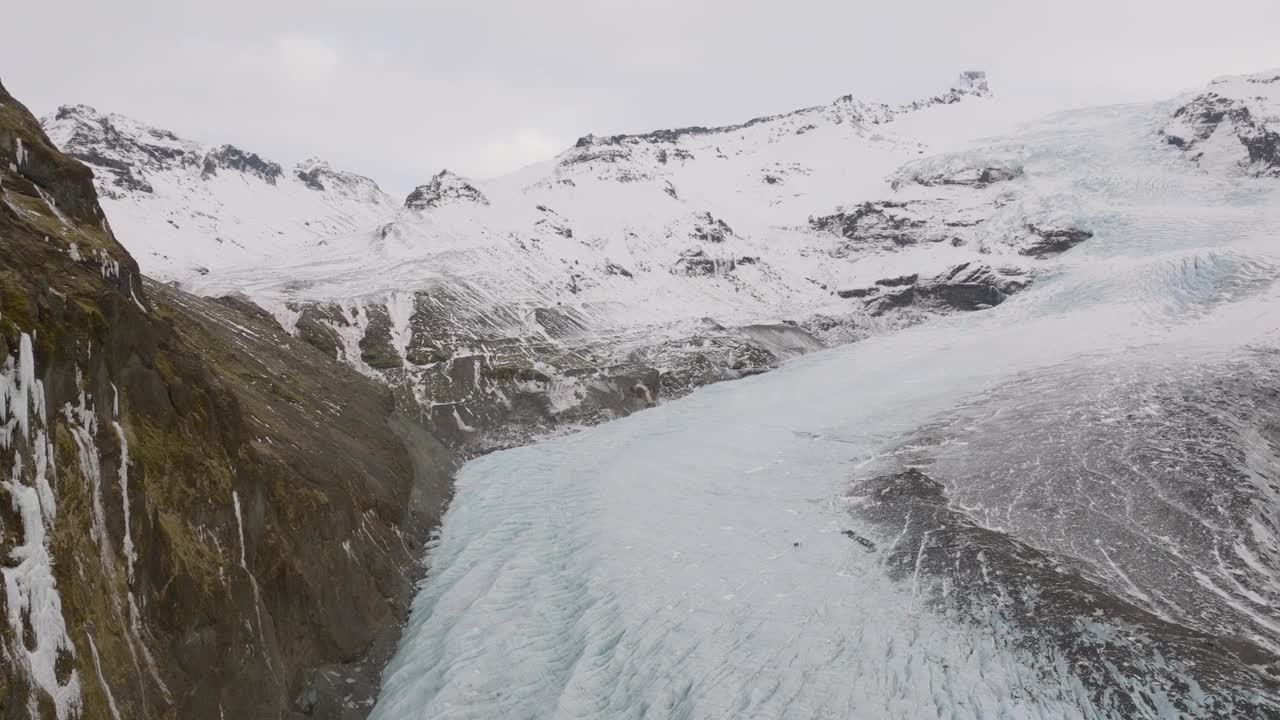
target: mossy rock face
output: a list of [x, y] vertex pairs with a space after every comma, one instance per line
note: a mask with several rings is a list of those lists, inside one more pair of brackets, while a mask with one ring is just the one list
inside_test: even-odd
[[545, 384], [550, 382], [550, 377], [543, 373], [531, 367], [505, 366], [486, 366], [479, 371], [481, 377], [499, 381], [514, 381]]
[[372, 305], [365, 308], [367, 323], [364, 334], [359, 343], [361, 351], [361, 360], [370, 367], [379, 370], [397, 369], [403, 366], [403, 360], [392, 343], [392, 323], [386, 307], [382, 305]]
[[[453, 458], [388, 391], [311, 344], [288, 336], [271, 316], [241, 298], [206, 300], [145, 279], [100, 216], [89, 170], [55, 151], [24, 107], [0, 92], [0, 266], [0, 366], [29, 338], [46, 415], [0, 453], [4, 479], [21, 458], [21, 484], [32, 486], [36, 440], [48, 439], [57, 512], [44, 528], [70, 651], [58, 656], [58, 680], [77, 674], [82, 718], [124, 718], [205, 719], [303, 717], [295, 699], [314, 694], [310, 717], [356, 717], [339, 698], [319, 692], [318, 670], [337, 678], [355, 698], [371, 697], [407, 612], [422, 546], [449, 496]], [[0, 664], [0, 718], [19, 718], [55, 716], [52, 696], [16, 663]], [[0, 511], [0, 555], [7, 556], [26, 534], [20, 520]], [[29, 626], [18, 632], [0, 621], [0, 643], [9, 654], [32, 644]], [[12, 506], [10, 495], [0, 490], [0, 507]]]
[[410, 348], [406, 354], [406, 361], [417, 366], [424, 366], [433, 364], [446, 362], [451, 359], [452, 354], [446, 351], [435, 348]]
[[347, 327], [350, 323], [340, 307], [335, 304], [308, 304], [303, 306], [295, 306], [291, 308], [299, 314], [294, 324], [296, 336], [328, 357], [346, 360], [345, 352], [341, 338], [333, 327]]

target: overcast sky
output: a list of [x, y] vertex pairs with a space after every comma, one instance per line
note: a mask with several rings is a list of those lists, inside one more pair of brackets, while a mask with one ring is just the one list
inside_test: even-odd
[[629, 132], [693, 124], [723, 124], [828, 101], [847, 92], [868, 100], [901, 101], [941, 91], [964, 69], [986, 69], [994, 91], [1055, 107], [1164, 97], [1228, 73], [1251, 72], [1280, 66], [1280, 0], [979, 0], [470, 0], [395, 2], [384, 0], [226, 0], [196, 3], [168, 0], [47, 0], [4, 9], [0, 77], [12, 93], [41, 115], [70, 102], [128, 115], [205, 143], [229, 142], [287, 164], [317, 154], [337, 166], [372, 176], [390, 191], [405, 192], [442, 168], [485, 178], [550, 156], [583, 134]]

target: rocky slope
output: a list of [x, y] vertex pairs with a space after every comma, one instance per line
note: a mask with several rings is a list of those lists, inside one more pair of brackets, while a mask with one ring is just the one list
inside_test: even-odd
[[[383, 660], [393, 647], [428, 532], [438, 518], [450, 487], [451, 455], [408, 414], [401, 412], [388, 389], [283, 332], [273, 317], [242, 298], [204, 299], [144, 279], [133, 257], [117, 241], [99, 206], [90, 169], [58, 151], [24, 107], [0, 88], [0, 570], [6, 591], [0, 598], [0, 718], [362, 718], [372, 701]], [[248, 173], [279, 186], [294, 182], [257, 157], [227, 150], [198, 156], [174, 137], [152, 134], [146, 147], [120, 142], [155, 160], [152, 167], [128, 165], [102, 147], [75, 146], [107, 179], [132, 193], [156, 193], [170, 173], [240, 178]], [[297, 183], [332, 181], [319, 168]]]
[[1255, 175], [1280, 176], [1280, 70], [1246, 76], [1222, 78], [1213, 82], [1205, 92], [1197, 94], [1178, 107], [1160, 133], [1168, 144], [1181, 150], [1192, 161], [1208, 169], [1243, 169]]
[[[926, 162], [893, 172], [930, 149], [939, 150], [1000, 114], [982, 73], [967, 73], [947, 92], [897, 107], [841, 97], [831, 103], [724, 127], [689, 127], [637, 135], [587, 136], [552, 160], [485, 183], [443, 171], [360, 231], [318, 239], [311, 232], [260, 239], [252, 248], [218, 246], [218, 261], [184, 248], [209, 242], [155, 219], [169, 213], [225, 228], [256, 225], [213, 181], [255, 189], [256, 203], [297, 220], [311, 212], [297, 204], [279, 167], [247, 152], [189, 150], [180, 164], [153, 161], [155, 137], [174, 147], [201, 147], [125, 119], [65, 108], [44, 122], [53, 137], [100, 169], [97, 179], [113, 222], [148, 227], [156, 254], [141, 254], [144, 269], [203, 295], [241, 292], [270, 310], [290, 333], [419, 402], [434, 432], [469, 455], [631, 412], [711, 382], [761, 372], [797, 355], [953, 312], [988, 308], [1027, 286], [1044, 263], [1092, 234], [1071, 215], [1031, 192], [1036, 178], [1023, 177], [1016, 157], [954, 156], [941, 165]], [[134, 177], [178, 178], [204, 192], [161, 198], [135, 186]], [[385, 207], [366, 198], [348, 217], [357, 224]], [[206, 176], [210, 158], [219, 158], [216, 177]]]

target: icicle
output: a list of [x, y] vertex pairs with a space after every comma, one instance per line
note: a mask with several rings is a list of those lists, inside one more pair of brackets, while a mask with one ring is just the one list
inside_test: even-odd
[[127, 438], [124, 431], [119, 422], [113, 421], [113, 425], [120, 441], [121, 457], [119, 472], [122, 498], [123, 520], [124, 526], [123, 551], [126, 563], [126, 571], [129, 584], [133, 584], [133, 567], [136, 560], [136, 555], [131, 537], [130, 524], [130, 513], [128, 479], [128, 469], [130, 462]]
[[[54, 473], [52, 444], [47, 435], [43, 385], [36, 380], [31, 336], [25, 333], [20, 338], [17, 365], [11, 356], [6, 358], [0, 376], [0, 420], [4, 421], [2, 439], [6, 448], [13, 446], [14, 432], [19, 431], [29, 447], [33, 459], [30, 486], [24, 482], [25, 471], [22, 452], [16, 452], [8, 479], [0, 480], [0, 489], [8, 495], [21, 523], [21, 544], [9, 549], [9, 562], [0, 571], [3, 580], [8, 623], [13, 637], [20, 640], [5, 654], [29, 679], [31, 691], [26, 703], [31, 707], [38, 707], [37, 693], [43, 691], [51, 701], [58, 720], [78, 717], [81, 705], [79, 678], [74, 669], [65, 683], [59, 682], [56, 667], [60, 654], [75, 656], [75, 647], [69, 638], [53, 571], [53, 558], [48, 547], [48, 534], [56, 517], [56, 503], [50, 479]], [[34, 637], [34, 647], [29, 647], [21, 638]]]
[[120, 720], [120, 714], [111, 691], [102, 672], [100, 659], [94, 642], [91, 635], [86, 633], [99, 682], [107, 699], [109, 709], [114, 720]]

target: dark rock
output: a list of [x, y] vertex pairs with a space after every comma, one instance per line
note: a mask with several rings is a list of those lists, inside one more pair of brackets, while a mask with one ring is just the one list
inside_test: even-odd
[[480, 191], [464, 179], [446, 170], [439, 172], [428, 184], [417, 187], [406, 197], [405, 208], [421, 211], [436, 208], [444, 204], [455, 202], [489, 205], [488, 200]]
[[318, 191], [323, 191], [326, 189], [321, 176], [320, 168], [313, 168], [307, 171], [299, 170], [295, 171], [296, 177], [304, 183], [308, 188]]
[[698, 223], [690, 235], [701, 242], [722, 243], [729, 237], [734, 235], [733, 230], [721, 219], [716, 219], [707, 211], [697, 216]]
[[[1225, 125], [1245, 149], [1246, 163], [1260, 174], [1280, 176], [1280, 125], [1263, 117], [1258, 117], [1244, 100], [1225, 97], [1215, 92], [1208, 92], [1194, 98], [1174, 111], [1172, 118], [1180, 122], [1178, 126], [1169, 126], [1159, 131], [1166, 143], [1188, 153], [1199, 148], [1200, 144]], [[1194, 160], [1201, 156], [1197, 153], [1188, 155]]]
[[244, 151], [230, 145], [223, 145], [205, 155], [202, 170], [202, 177], [210, 177], [216, 175], [220, 169], [231, 170], [258, 177], [273, 186], [283, 174], [281, 167], [276, 163], [265, 160], [256, 154]]
[[1080, 243], [1093, 237], [1093, 232], [1078, 228], [1060, 228], [1047, 226], [1027, 225], [1026, 229], [1033, 237], [1030, 243], [1019, 249], [1020, 254], [1042, 258], [1062, 253]]
[[1009, 163], [1002, 165], [976, 166], [949, 169], [936, 172], [926, 173], [918, 170], [905, 172], [893, 181], [894, 189], [899, 188], [904, 181], [911, 181], [924, 186], [954, 185], [981, 188], [996, 183], [1009, 181], [1021, 176], [1023, 172], [1022, 165], [1014, 163]]
[[309, 304], [301, 307], [291, 307], [295, 312], [299, 312], [299, 316], [295, 323], [295, 334], [302, 340], [317, 349], [328, 357], [346, 360], [342, 340], [333, 327], [346, 327], [350, 324], [341, 309], [335, 304], [321, 305]]
[[879, 316], [892, 309], [911, 305], [916, 297], [915, 287], [908, 286], [893, 291], [889, 291], [865, 301], [872, 316]]
[[735, 266], [734, 260], [720, 260], [710, 257], [701, 249], [683, 251], [671, 271], [674, 274], [695, 277], [706, 277], [732, 271]]
[[996, 306], [1003, 302], [1008, 296], [1025, 288], [1027, 284], [1021, 275], [1005, 275], [987, 266], [964, 263], [955, 267], [916, 287], [919, 296], [937, 307], [962, 311], [974, 311]]
[[857, 244], [876, 243], [889, 243], [895, 246], [913, 245], [921, 241], [919, 230], [927, 226], [924, 221], [909, 214], [907, 204], [891, 201], [865, 202], [851, 210], [809, 219], [810, 226], [816, 230], [834, 233]]
[[605, 266], [604, 272], [608, 275], [615, 275], [633, 279], [633, 274], [625, 268], [609, 261]]
[[911, 274], [877, 280], [874, 284], [886, 287], [894, 287], [913, 284], [917, 282], [919, 274]]
[[245, 315], [253, 317], [259, 321], [283, 332], [283, 328], [279, 324], [275, 316], [270, 313], [241, 293], [236, 293], [217, 298], [217, 301]]
[[359, 343], [361, 351], [361, 360], [372, 368], [382, 370], [399, 368], [403, 366], [403, 360], [392, 343], [392, 325], [390, 317], [385, 305], [368, 305], [364, 309], [368, 319], [364, 334]]
[[837, 290], [835, 294], [848, 300], [852, 297], [866, 297], [880, 291], [878, 287], [852, 287], [847, 290]]
[[852, 530], [843, 530], [842, 534], [858, 543], [869, 552], [874, 552], [877, 548], [874, 542]]
[[534, 319], [551, 338], [564, 339], [578, 336], [588, 331], [587, 323], [577, 310], [570, 308], [536, 308], [534, 312]]
[[550, 383], [551, 378], [544, 373], [529, 367], [497, 366], [485, 366], [480, 371], [480, 376], [492, 380], [517, 381], [546, 384]]

